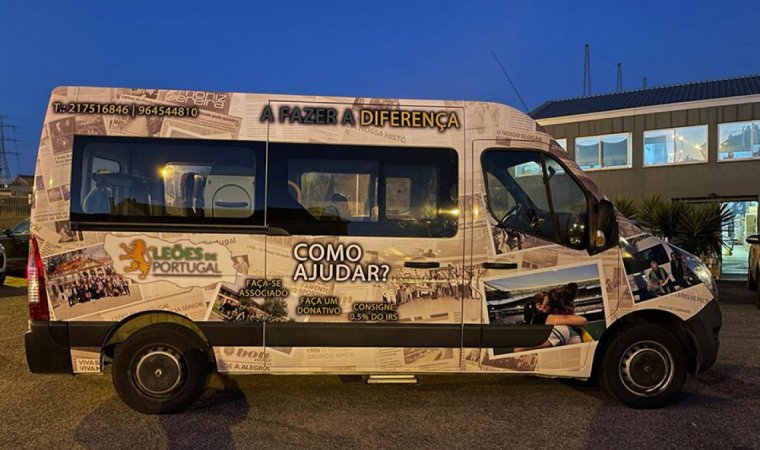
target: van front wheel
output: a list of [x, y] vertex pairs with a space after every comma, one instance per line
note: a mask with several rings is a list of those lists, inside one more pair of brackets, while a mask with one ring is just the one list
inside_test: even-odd
[[631, 407], [645, 409], [662, 407], [672, 402], [681, 389], [687, 377], [688, 360], [684, 347], [674, 335], [664, 328], [653, 325], [634, 325], [622, 330], [615, 335], [606, 347], [602, 356], [601, 365], [600, 381], [605, 388], [620, 401]]
[[200, 338], [190, 330], [180, 325], [172, 324], [155, 324], [134, 332], [116, 351], [112, 369], [112, 380], [117, 393], [124, 403], [137, 411], [148, 414], [158, 414], [178, 412], [190, 405], [201, 395], [205, 387], [210, 369], [209, 361]]

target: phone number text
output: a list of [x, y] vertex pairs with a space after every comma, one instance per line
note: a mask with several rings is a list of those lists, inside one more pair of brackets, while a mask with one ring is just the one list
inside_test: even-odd
[[199, 112], [197, 107], [169, 105], [149, 105], [127, 104], [97, 103], [84, 103], [74, 102], [70, 103], [54, 102], [52, 105], [53, 113], [86, 114], [120, 115], [125, 116], [159, 116], [182, 117], [189, 117], [194, 118], [198, 116]]

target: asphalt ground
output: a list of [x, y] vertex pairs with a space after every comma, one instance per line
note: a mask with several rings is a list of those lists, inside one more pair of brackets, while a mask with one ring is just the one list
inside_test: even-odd
[[169, 416], [148, 416], [134, 412], [120, 402], [112, 388], [110, 375], [33, 375], [27, 371], [22, 338], [27, 326], [23, 280], [17, 279], [0, 291], [0, 448], [309, 448], [590, 448], [760, 448], [760, 311], [755, 306], [755, 298], [742, 283], [720, 283], [724, 323], [717, 363], [704, 374], [690, 378], [677, 404], [658, 410], [632, 410], [616, 402], [599, 389], [568, 381], [501, 375], [424, 376], [420, 385], [368, 385], [331, 376], [213, 376], [206, 394], [188, 412]]

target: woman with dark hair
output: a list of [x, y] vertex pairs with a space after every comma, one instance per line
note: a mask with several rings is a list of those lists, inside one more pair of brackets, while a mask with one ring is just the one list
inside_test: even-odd
[[[581, 342], [580, 335], [571, 327], [581, 327], [587, 324], [587, 318], [574, 314], [574, 303], [578, 288], [577, 283], [571, 283], [561, 288], [553, 289], [543, 296], [543, 303], [536, 308], [545, 315], [544, 324], [554, 326], [548, 339], [543, 343], [536, 347], [524, 348], [518, 347], [513, 351], [518, 352], [534, 349], [552, 347]], [[538, 293], [535, 297], [536, 301], [540, 298]], [[535, 320], [531, 324], [538, 324]]]
[[535, 294], [533, 300], [528, 302], [524, 306], [524, 320], [525, 324], [538, 325], [536, 324], [544, 325], [549, 314], [545, 310], [544, 305], [548, 294], [545, 292], [540, 292]]

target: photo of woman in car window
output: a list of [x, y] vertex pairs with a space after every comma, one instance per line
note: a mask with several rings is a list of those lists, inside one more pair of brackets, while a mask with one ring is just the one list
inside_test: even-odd
[[541, 348], [553, 347], [581, 342], [580, 334], [572, 327], [582, 327], [588, 322], [585, 317], [575, 314], [575, 300], [579, 286], [575, 283], [569, 283], [563, 287], [552, 289], [547, 293], [541, 292], [535, 295], [534, 299], [535, 303], [526, 305], [526, 323], [535, 324], [555, 325], [548, 339], [537, 347], [527, 348], [515, 348], [515, 352]]

